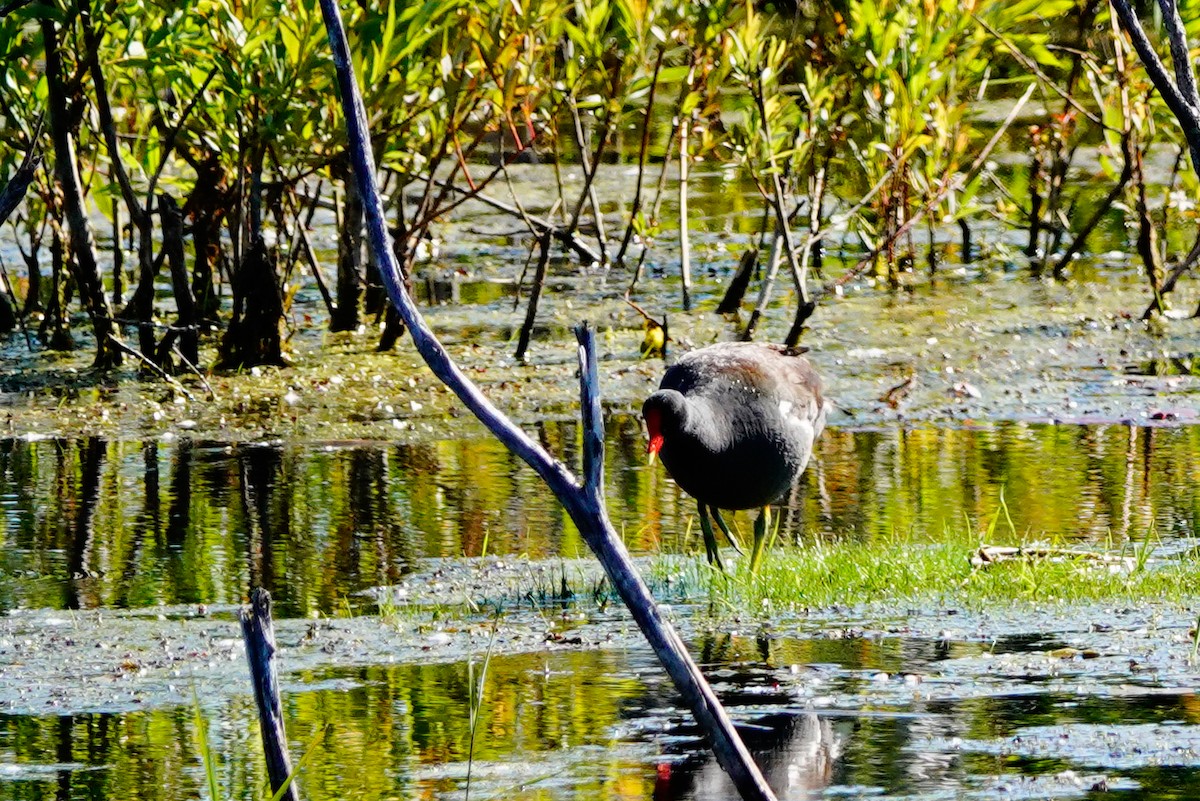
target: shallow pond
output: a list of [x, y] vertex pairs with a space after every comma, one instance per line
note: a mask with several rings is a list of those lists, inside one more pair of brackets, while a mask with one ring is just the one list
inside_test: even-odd
[[[179, 603], [239, 603], [255, 585], [268, 587], [284, 617], [364, 609], [363, 589], [395, 583], [433, 557], [519, 555], [537, 559], [584, 556], [588, 551], [568, 518], [533, 473], [490, 438], [473, 437], [414, 444], [356, 442], [229, 444], [209, 441], [0, 439], [0, 509], [3, 515], [0, 602], [4, 608], [130, 608]], [[964, 528], [993, 541], [1027, 537], [1120, 546], [1130, 541], [1190, 542], [1200, 528], [1200, 429], [1012, 422], [966, 428], [830, 429], [818, 444], [816, 461], [787, 499], [781, 532], [785, 541], [806, 542], [814, 538], [928, 542]], [[699, 547], [694, 503], [645, 458], [641, 427], [635, 418], [615, 415], [608, 423], [607, 495], [614, 524], [634, 553], [687, 552]], [[577, 460], [577, 425], [547, 422], [537, 428], [542, 441], [569, 464]], [[738, 514], [735, 521], [748, 533], [751, 517]]]
[[[1116, 798], [1187, 798], [1200, 776], [1200, 709], [1183, 673], [1162, 660], [1135, 674], [1123, 666], [1130, 655], [1171, 648], [1170, 627], [1145, 637], [1145, 617], [1129, 612], [1106, 617], [1120, 634], [1143, 643], [1085, 660], [1048, 656], [1043, 649], [1061, 642], [1028, 635], [998, 636], [988, 640], [874, 634], [841, 637], [701, 635], [691, 643], [781, 798], [1072, 798], [1106, 791]], [[685, 799], [703, 801], [731, 798], [732, 788], [710, 758], [649, 651], [637, 644], [494, 656], [489, 660], [472, 743], [470, 687], [484, 675], [482, 656], [473, 661], [331, 667], [302, 670], [284, 683], [286, 719], [295, 754], [303, 754], [303, 795], [312, 799], [444, 799], [470, 797], [484, 799]], [[188, 799], [205, 795], [205, 771], [197, 734], [202, 719], [223, 798], [255, 798], [263, 777], [254, 703], [243, 695], [201, 691], [194, 704], [136, 711], [0, 715], [0, 799]], [[280, 637], [285, 661], [298, 644], [291, 630]]]
[[[253, 798], [265, 775], [231, 607], [259, 584], [273, 591], [282, 625], [285, 706], [293, 753], [307, 755], [302, 774], [305, 798], [462, 798], [469, 779], [471, 797], [537, 799], [724, 799], [731, 791], [656, 663], [619, 610], [555, 600], [558, 558], [585, 555], [576, 531], [530, 472], [488, 438], [471, 436], [430, 442], [225, 443], [183, 438], [129, 440], [16, 438], [0, 441], [0, 504], [4, 519], [0, 600], [8, 611], [0, 643], [0, 799], [184, 799], [206, 794], [196, 712], [208, 725], [209, 748], [225, 798]], [[783, 798], [1063, 798], [1103, 789], [1129, 797], [1164, 798], [1200, 779], [1200, 730], [1183, 612], [1058, 608], [1039, 618], [1000, 610], [992, 621], [931, 609], [922, 621], [900, 612], [885, 626], [835, 612], [778, 624], [777, 633], [711, 632], [684, 607], [678, 623]], [[947, 528], [970, 528], [983, 542], [1033, 536], [1109, 547], [1151, 539], [1160, 553], [1191, 547], [1200, 521], [1200, 428], [1007, 422], [974, 427], [833, 427], [820, 442], [817, 459], [784, 505], [784, 539], [935, 541]], [[638, 420], [615, 414], [608, 422], [608, 496], [613, 518], [635, 554], [695, 551], [694, 506], [645, 456]], [[457, 556], [480, 565], [528, 557], [551, 566], [519, 593], [482, 575], [468, 592], [449, 589]], [[571, 422], [539, 425], [540, 440], [570, 463], [576, 458], [578, 430]], [[385, 607], [369, 589], [397, 583], [426, 588], [413, 611]], [[493, 635], [485, 619], [465, 613], [468, 597], [516, 604]], [[472, 748], [471, 688], [482, 682], [482, 700]], [[494, 635], [502, 646], [483, 664]]]

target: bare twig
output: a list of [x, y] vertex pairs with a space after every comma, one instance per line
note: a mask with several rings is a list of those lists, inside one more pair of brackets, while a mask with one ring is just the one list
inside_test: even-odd
[[1066, 90], [1061, 87], [1041, 70], [1035, 61], [1023, 53], [1013, 41], [976, 14], [971, 19], [982, 27], [1003, 44], [1013, 57], [1067, 103], [1092, 122], [1104, 128], [1111, 130], [1100, 117], [1084, 106]]
[[760, 72], [754, 85], [752, 94], [761, 118], [761, 129], [768, 162], [768, 171], [771, 177], [771, 191], [765, 194], [775, 213], [778, 233], [783, 239], [783, 254], [787, 261], [802, 307], [808, 306], [812, 303], [807, 284], [806, 269], [798, 262], [790, 222], [790, 216], [785, 210], [785, 195], [780, 168], [776, 164], [774, 147], [768, 114], [765, 103], [765, 91], [764, 78]]
[[590, 263], [599, 263], [601, 259], [600, 254], [579, 238], [576, 232], [568, 230], [564, 227], [554, 225], [547, 220], [536, 216], [522, 213], [522, 209], [479, 192], [475, 192], [435, 179], [435, 185], [447, 185], [452, 190], [492, 208], [521, 218], [534, 226], [539, 234], [550, 228], [555, 238], [560, 240], [565, 246]]
[[624, 295], [624, 301], [649, 325], [665, 329], [665, 322], [660, 322], [653, 317], [637, 303], [631, 299], [628, 292]]
[[572, 117], [574, 130], [579, 148], [580, 163], [585, 175], [589, 176], [586, 193], [596, 228], [596, 236], [603, 262], [608, 263], [607, 255], [606, 232], [599, 197], [595, 187], [594, 181], [590, 179], [599, 168], [599, 159], [601, 155], [598, 149], [596, 162], [594, 166], [586, 148], [587, 139], [577, 105], [572, 95], [567, 97], [567, 105]]
[[1122, 170], [1115, 184], [1078, 233], [1055, 265], [1053, 273], [1056, 279], [1061, 279], [1074, 256], [1082, 249], [1087, 238], [1108, 212], [1134, 175], [1134, 134], [1129, 94], [1127, 83], [1126, 62], [1122, 41], [1114, 29], [1115, 55], [1120, 94], [1123, 125], [1121, 135]]
[[[566, 230], [573, 233], [577, 229], [585, 203], [592, 197], [592, 188], [610, 136], [615, 125], [610, 112], [605, 118], [592, 159], [592, 165], [591, 170], [584, 166], [585, 182], [579, 198], [567, 224]], [[618, 94], [619, 82], [619, 67], [614, 67], [614, 73], [612, 77], [612, 93], [614, 97]], [[587, 157], [581, 141], [580, 146], [581, 157], [583, 164], [587, 165]]]
[[[680, 270], [683, 310], [688, 311], [691, 305], [691, 264], [689, 195], [690, 155], [688, 147], [690, 130], [694, 112], [694, 110], [681, 117], [679, 124], [679, 164], [678, 197], [680, 262]], [[687, 85], [691, 85], [695, 70], [694, 65], [689, 73]]]
[[167, 164], [183, 126], [210, 84], [215, 78], [220, 70], [219, 66], [213, 66], [199, 87], [195, 91], [169, 131], [162, 145], [158, 163], [155, 173], [151, 176], [146, 193], [148, 200], [152, 199], [158, 182]]
[[197, 400], [187, 389], [150, 358], [139, 350], [128, 345], [115, 336], [109, 335], [109, 343], [120, 351], [135, 358], [168, 384], [191, 401]]
[[631, 242], [642, 207], [643, 183], [650, 140], [651, 122], [654, 103], [659, 81], [659, 75], [666, 51], [660, 48], [658, 54], [649, 90], [640, 146], [637, 179], [628, 223], [618, 251], [613, 261], [614, 268], [622, 266], [626, 252]]
[[204, 388], [210, 400], [217, 401], [218, 397], [210, 384], [200, 369], [187, 358], [180, 350], [177, 344], [172, 346], [172, 351], [181, 361], [196, 377], [200, 382]]

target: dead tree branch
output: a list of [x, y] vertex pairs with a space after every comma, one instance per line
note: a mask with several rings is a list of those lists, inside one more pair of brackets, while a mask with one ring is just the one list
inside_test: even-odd
[[352, 167], [363, 199], [369, 241], [390, 298], [410, 331], [413, 343], [431, 370], [507, 448], [531, 466], [558, 498], [602, 564], [608, 576], [675, 683], [677, 689], [710, 739], [718, 760], [745, 799], [769, 800], [775, 798], [713, 691], [686, 650], [678, 634], [663, 617], [646, 584], [638, 577], [623, 543], [608, 520], [603, 497], [603, 435], [593, 330], [584, 325], [578, 328], [582, 404], [585, 427], [584, 482], [579, 482], [569, 469], [496, 408], [453, 361], [410, 299], [389, 240], [377, 183], [374, 157], [370, 149], [366, 114], [336, 0], [320, 0], [331, 46], [346, 124]]
[[1150, 41], [1137, 16], [1127, 0], [1111, 0], [1121, 26], [1130, 38], [1152, 82], [1179, 122], [1189, 146], [1194, 169], [1200, 170], [1200, 95], [1197, 91], [1195, 76], [1188, 55], [1189, 50], [1185, 31], [1175, 0], [1158, 0], [1166, 28], [1175, 74], [1174, 82]]

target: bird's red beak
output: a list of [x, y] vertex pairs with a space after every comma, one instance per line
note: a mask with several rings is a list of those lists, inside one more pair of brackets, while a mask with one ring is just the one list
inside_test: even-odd
[[664, 439], [661, 432], [660, 421], [661, 412], [656, 409], [650, 409], [646, 415], [646, 421], [649, 438], [647, 450], [649, 461], [652, 465], [664, 443]]

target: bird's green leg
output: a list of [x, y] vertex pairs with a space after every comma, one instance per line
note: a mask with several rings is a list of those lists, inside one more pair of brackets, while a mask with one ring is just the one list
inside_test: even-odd
[[755, 521], [754, 530], [754, 539], [750, 557], [749, 570], [752, 575], [757, 573], [761, 563], [767, 536], [771, 526], [771, 511], [769, 506], [765, 506]]
[[708, 562], [714, 565], [724, 573], [724, 566], [720, 558], [718, 546], [709, 518], [706, 506], [703, 502], [698, 502], [698, 509], [699, 521], [705, 544]]
[[738, 538], [727, 525], [717, 507], [710, 505], [709, 510], [717, 525], [740, 556], [744, 554], [744, 550]]

